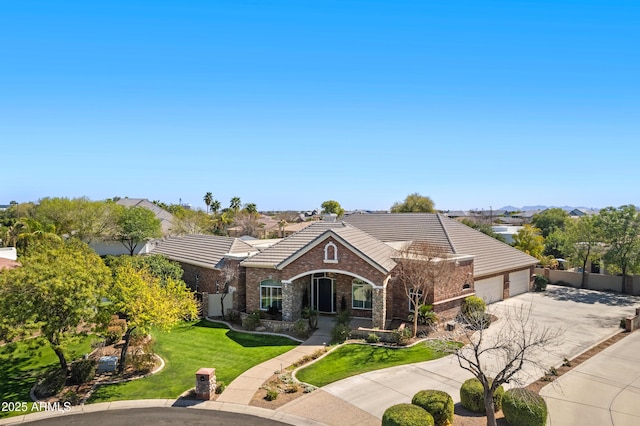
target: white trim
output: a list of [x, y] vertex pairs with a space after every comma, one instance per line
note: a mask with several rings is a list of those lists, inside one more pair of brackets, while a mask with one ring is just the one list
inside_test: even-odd
[[385, 282], [382, 286], [377, 285], [370, 280], [357, 274], [347, 271], [336, 269], [318, 269], [301, 273], [292, 277], [288, 279], [282, 279], [281, 282], [290, 284], [294, 281], [298, 279], [308, 275], [312, 275], [316, 273], [336, 273], [350, 276], [361, 280], [372, 286], [372, 288], [379, 289], [383, 289], [388, 281], [388, 276]]
[[[355, 307], [354, 304], [355, 299], [354, 298], [354, 286], [363, 286], [367, 285], [371, 287], [369, 284], [363, 281], [356, 278], [351, 280], [351, 288], [352, 304], [351, 309], [367, 311], [373, 311], [373, 288], [370, 289], [371, 293], [371, 307], [367, 308], [366, 306], [362, 307]], [[367, 300], [363, 300], [363, 305], [366, 305]], [[357, 280], [361, 282], [353, 282]]]
[[[324, 250], [324, 263], [338, 263], [338, 249], [334, 242], [330, 241], [325, 245]], [[328, 257], [330, 253], [329, 250], [330, 248], [333, 248], [333, 258]]]
[[289, 257], [277, 264], [276, 268], [281, 270], [329, 238], [332, 237], [346, 247], [352, 252], [368, 263], [376, 269], [385, 275], [390, 272], [369, 257], [365, 255], [341, 237], [331, 230], [327, 230], [327, 231], [308, 243]]

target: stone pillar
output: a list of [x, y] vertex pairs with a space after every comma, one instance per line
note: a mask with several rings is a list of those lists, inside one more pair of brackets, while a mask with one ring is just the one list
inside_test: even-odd
[[386, 329], [385, 328], [386, 320], [386, 288], [373, 288], [372, 293], [372, 302], [373, 306], [372, 313], [372, 327], [377, 327], [382, 330]]
[[282, 321], [293, 321], [293, 311], [294, 305], [293, 300], [295, 296], [294, 285], [290, 282], [286, 281], [282, 281]]
[[214, 398], [216, 387], [216, 379], [215, 368], [200, 368], [196, 373], [196, 386], [195, 384], [196, 399], [203, 400], [210, 400]]

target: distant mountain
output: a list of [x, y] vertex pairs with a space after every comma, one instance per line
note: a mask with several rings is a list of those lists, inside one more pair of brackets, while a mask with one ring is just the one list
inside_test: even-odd
[[[550, 208], [555, 208], [559, 206], [531, 205], [533, 206], [524, 206], [520, 207], [508, 206], [503, 207], [498, 210], [517, 211], [529, 211], [544, 210]], [[559, 207], [566, 211], [571, 211], [577, 208], [580, 209], [584, 209], [588, 210], [593, 208], [584, 207], [580, 206], [576, 207], [570, 206], [563, 206]]]

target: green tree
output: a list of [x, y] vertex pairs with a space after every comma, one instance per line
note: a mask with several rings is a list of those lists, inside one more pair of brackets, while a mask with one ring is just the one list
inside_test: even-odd
[[472, 220], [468, 219], [462, 219], [460, 222], [470, 227], [502, 242], [506, 242], [503, 236], [494, 232], [490, 225], [485, 223], [478, 223]]
[[92, 324], [97, 315], [101, 297], [110, 283], [111, 275], [109, 270], [98, 255], [85, 244], [76, 239], [65, 241], [59, 239], [33, 242], [26, 250], [21, 259], [22, 267], [0, 272], [0, 316], [1, 340], [35, 328], [49, 343], [59, 360], [61, 368], [66, 370], [68, 366], [64, 348], [78, 333], [78, 326]]
[[622, 287], [621, 291], [625, 293], [625, 288], [626, 278], [629, 273], [635, 271], [640, 261], [640, 215], [634, 205], [625, 205], [618, 208], [608, 207], [601, 210], [598, 216], [597, 224], [600, 229], [604, 243], [608, 246], [607, 251], [604, 257], [608, 265], [619, 269], [622, 275]]
[[544, 240], [539, 229], [532, 226], [533, 225], [526, 224], [514, 236], [514, 247], [530, 255], [542, 260], [544, 248]]
[[345, 211], [341, 206], [340, 203], [334, 200], [326, 200], [328, 201], [324, 201], [321, 205], [323, 215], [324, 214], [335, 214], [339, 217], [343, 216]]
[[568, 219], [568, 213], [564, 210], [560, 208], [550, 208], [536, 214], [532, 218], [532, 224], [541, 231], [542, 237], [547, 238], [552, 233], [557, 230], [563, 230], [567, 219]]
[[244, 209], [248, 214], [253, 215], [257, 215], [258, 213], [257, 207], [255, 203], [249, 203], [245, 205]]
[[212, 204], [213, 200], [213, 195], [211, 192], [207, 192], [204, 197], [203, 200], [204, 201], [207, 208], [207, 213], [209, 213], [211, 204]]
[[423, 196], [416, 192], [409, 195], [405, 198], [404, 202], [397, 202], [393, 204], [390, 209], [391, 213], [431, 213], [435, 212], [435, 205], [431, 198]]
[[211, 205], [211, 209], [214, 214], [217, 214], [221, 207], [221, 205], [220, 201], [216, 200], [212, 200]]
[[125, 343], [121, 350], [119, 369], [122, 373], [125, 363], [126, 355], [130, 342], [131, 335], [135, 331], [146, 334], [150, 332], [152, 326], [166, 330], [181, 320], [195, 318], [198, 314], [198, 307], [192, 293], [183, 281], [170, 276], [163, 279], [157, 276], [147, 267], [141, 267], [134, 258], [125, 258], [115, 264], [113, 270], [113, 284], [107, 296], [112, 303], [112, 309], [119, 314], [124, 315], [127, 321], [127, 330], [124, 337]]
[[199, 210], [182, 209], [182, 210], [174, 214], [173, 221], [172, 233], [180, 235], [195, 234], [205, 234], [210, 232], [212, 217], [208, 214]]
[[563, 232], [564, 236], [562, 240], [562, 249], [571, 264], [580, 265], [582, 270], [582, 278], [581, 287], [586, 288], [586, 271], [588, 262], [594, 259], [602, 253], [601, 235], [598, 226], [596, 226], [597, 218], [593, 216], [584, 216], [574, 221], [568, 221]]
[[152, 211], [142, 207], [135, 206], [131, 207], [122, 207], [118, 216], [117, 223], [118, 228], [116, 232], [116, 237], [129, 251], [132, 257], [138, 245], [153, 238], [159, 238], [162, 234], [160, 220], [156, 218]]
[[237, 214], [241, 206], [241, 200], [238, 196], [234, 197], [230, 200], [230, 209], [233, 210], [234, 214]]

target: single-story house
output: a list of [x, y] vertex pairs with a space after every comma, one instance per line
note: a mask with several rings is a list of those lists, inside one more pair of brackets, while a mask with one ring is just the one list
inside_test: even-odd
[[340, 221], [318, 221], [287, 237], [259, 249], [233, 238], [198, 235], [168, 238], [158, 243], [151, 253], [161, 253], [183, 265], [186, 283], [203, 291], [216, 292], [215, 283], [223, 264], [233, 265], [238, 270], [233, 304], [234, 308], [247, 311], [279, 309], [284, 320], [292, 321], [298, 319], [304, 306], [309, 306], [322, 313], [331, 314], [348, 307], [354, 316], [371, 318], [372, 325], [383, 328], [393, 317], [406, 319], [410, 308], [405, 288], [397, 283], [398, 264], [402, 261], [398, 249], [411, 242], [424, 241], [442, 248], [447, 261], [455, 265], [448, 279], [429, 290], [427, 301], [441, 317], [453, 316], [464, 298], [475, 293], [490, 303], [530, 290], [536, 259], [512, 247], [441, 214], [386, 214], [348, 215]]

